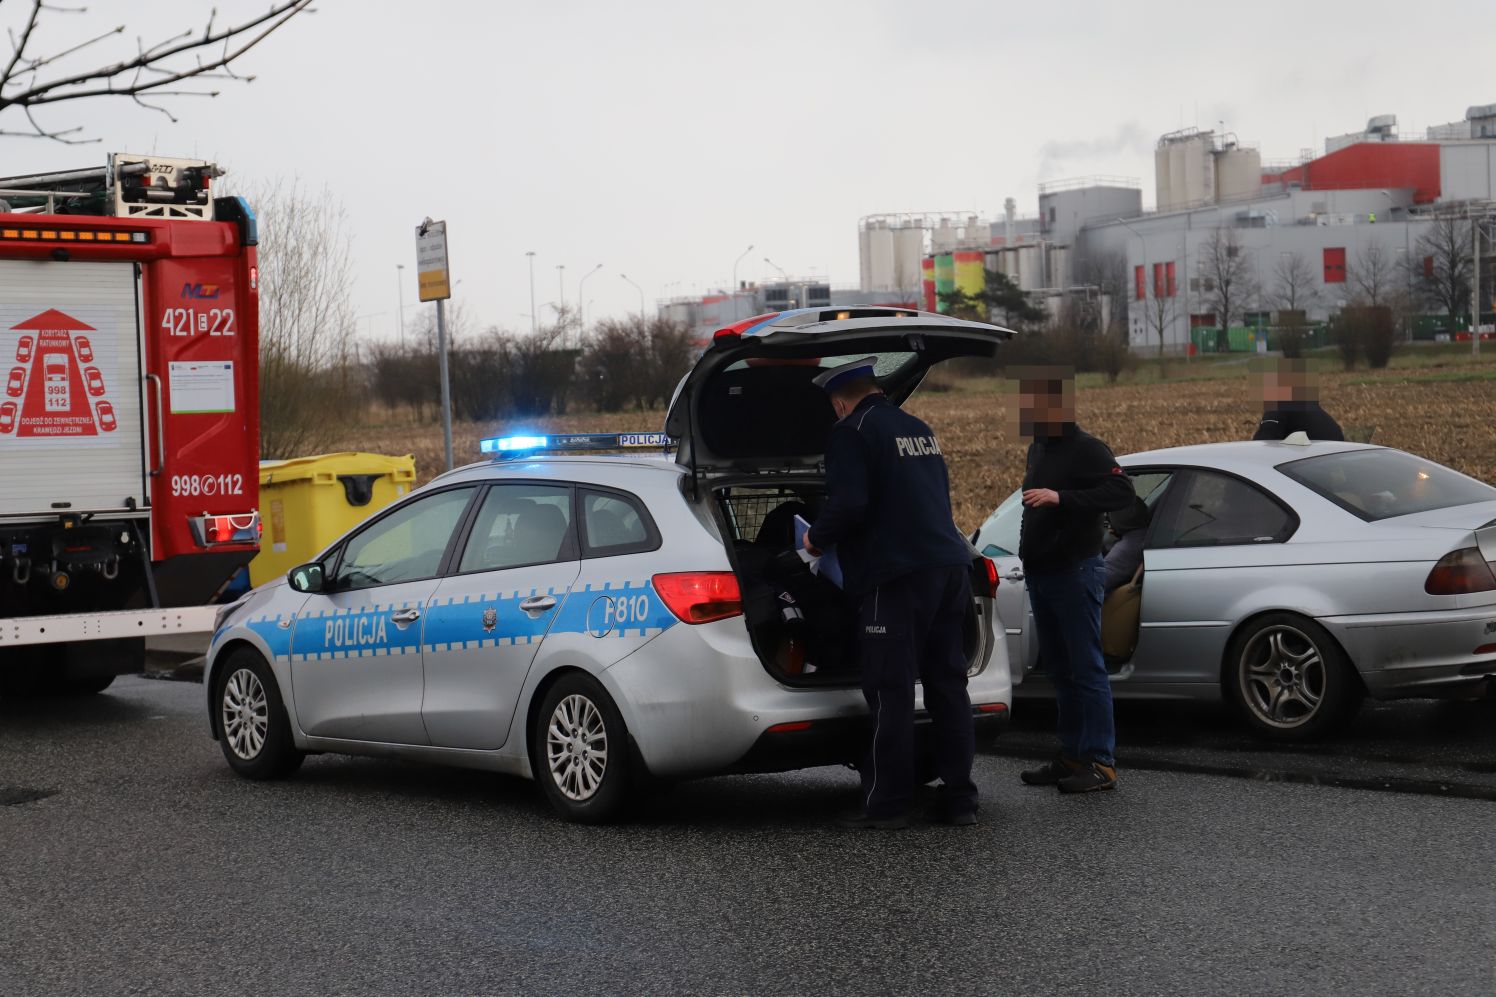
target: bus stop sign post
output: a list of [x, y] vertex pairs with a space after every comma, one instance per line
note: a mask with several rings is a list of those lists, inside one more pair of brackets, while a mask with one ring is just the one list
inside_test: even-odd
[[450, 295], [450, 283], [447, 250], [445, 221], [433, 221], [428, 217], [416, 228], [417, 244], [417, 264], [420, 301], [436, 301], [439, 360], [440, 388], [446, 467], [449, 471], [454, 467], [453, 451], [447, 338], [445, 325], [444, 302]]

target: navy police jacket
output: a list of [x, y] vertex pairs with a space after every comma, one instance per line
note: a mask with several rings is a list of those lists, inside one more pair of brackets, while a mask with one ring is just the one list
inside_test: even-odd
[[881, 584], [916, 570], [966, 564], [974, 555], [954, 524], [949, 493], [948, 471], [934, 433], [923, 421], [899, 409], [881, 394], [863, 399], [852, 413], [832, 426], [826, 450], [828, 500], [809, 532], [812, 544], [822, 549], [835, 545], [842, 568], [846, 592], [857, 598]]

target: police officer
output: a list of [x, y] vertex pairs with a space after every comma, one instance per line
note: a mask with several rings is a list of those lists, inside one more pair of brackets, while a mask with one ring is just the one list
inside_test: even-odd
[[933, 720], [936, 770], [943, 783], [932, 817], [955, 825], [975, 824], [978, 792], [972, 780], [974, 733], [962, 643], [963, 620], [970, 607], [970, 547], [953, 524], [947, 468], [931, 427], [887, 401], [874, 380], [874, 357], [831, 368], [813, 380], [829, 394], [838, 420], [830, 432], [826, 452], [828, 498], [819, 516], [803, 537], [810, 554], [835, 546], [848, 596], [858, 605], [857, 627], [864, 693], [873, 721], [873, 739], [862, 773], [861, 809], [840, 821], [846, 827], [888, 829], [907, 827], [915, 790], [915, 680], [922, 682], [925, 706]]
[[1319, 405], [1317, 388], [1303, 360], [1286, 360], [1260, 370], [1259, 392], [1263, 414], [1254, 435], [1253, 440], [1282, 440], [1296, 432], [1304, 432], [1310, 440], [1345, 441], [1340, 424]]

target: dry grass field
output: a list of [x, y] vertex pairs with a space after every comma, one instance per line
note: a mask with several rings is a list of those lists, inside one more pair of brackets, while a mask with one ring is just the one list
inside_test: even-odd
[[[1375, 428], [1374, 441], [1415, 452], [1485, 480], [1496, 483], [1496, 356], [1476, 364], [1453, 349], [1427, 348], [1401, 357], [1385, 372], [1321, 370], [1323, 404], [1347, 430]], [[1078, 396], [1078, 422], [1121, 454], [1163, 447], [1248, 438], [1258, 420], [1245, 363], [1197, 360], [1188, 365], [1176, 361], [1165, 373], [1146, 365], [1112, 387], [1083, 376]], [[950, 462], [956, 519], [964, 530], [974, 529], [1022, 477], [1023, 444], [1007, 432], [1001, 383], [992, 379], [948, 380], [916, 395], [909, 408], [934, 427]], [[382, 422], [378, 411], [334, 448], [416, 456], [419, 480], [426, 481], [443, 465], [441, 427], [428, 424]], [[458, 424], [454, 429], [454, 453], [458, 464], [476, 459], [480, 437], [527, 430], [574, 431], [657, 430], [664, 418], [661, 412], [607, 414], [576, 413], [515, 425]]]

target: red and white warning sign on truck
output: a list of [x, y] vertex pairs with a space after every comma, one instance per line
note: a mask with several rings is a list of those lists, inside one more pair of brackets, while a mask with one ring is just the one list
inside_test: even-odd
[[111, 381], [118, 387], [118, 372], [115, 354], [116, 333], [101, 336], [98, 328], [57, 308], [48, 308], [10, 327], [8, 341], [0, 343], [0, 356], [14, 361], [5, 391], [10, 417], [0, 422], [0, 440], [12, 435], [16, 440], [74, 438], [91, 443], [116, 439], [108, 435], [119, 429], [115, 408], [117, 399], [110, 399]]

